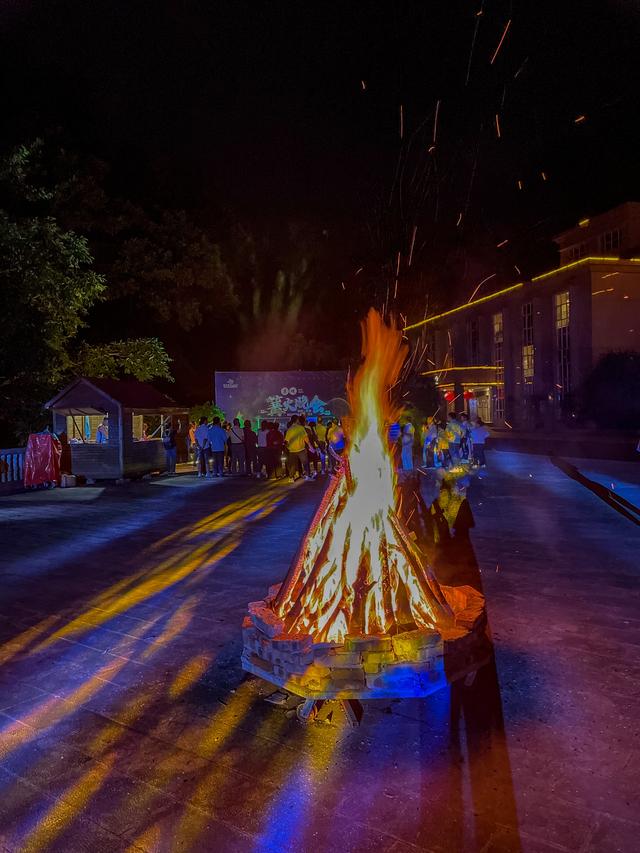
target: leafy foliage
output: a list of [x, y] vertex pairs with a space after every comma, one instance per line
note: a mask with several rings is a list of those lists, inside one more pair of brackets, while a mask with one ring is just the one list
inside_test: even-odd
[[157, 376], [168, 378], [168, 356], [158, 339], [122, 341], [92, 347], [80, 340], [80, 334], [86, 334], [91, 308], [107, 296], [107, 280], [93, 268], [94, 260], [87, 238], [62, 225], [54, 214], [57, 189], [43, 165], [43, 145], [37, 140], [31, 145], [18, 146], [0, 164], [0, 311], [3, 318], [3, 333], [0, 337], [0, 431], [3, 440], [23, 437], [31, 429], [42, 425], [42, 403], [77, 370], [86, 369], [91, 375], [116, 376], [123, 372], [147, 379]]
[[190, 409], [190, 419], [196, 423], [197, 423], [201, 417], [207, 417], [208, 421], [211, 421], [213, 417], [219, 417], [223, 422], [226, 418], [225, 412], [212, 402], [209, 401], [195, 406]]
[[220, 249], [200, 228], [189, 221], [184, 211], [163, 211], [158, 220], [140, 217], [140, 224], [135, 235], [124, 240], [113, 266], [109, 298], [115, 300], [127, 299], [141, 306], [161, 323], [175, 323], [187, 333], [207, 320], [218, 319], [228, 314], [236, 305], [232, 284], [222, 259]]
[[81, 375], [91, 377], [115, 377], [122, 373], [133, 376], [140, 381], [148, 381], [154, 378], [161, 378], [173, 381], [169, 368], [170, 359], [162, 343], [156, 338], [144, 338], [93, 345], [82, 344], [74, 363], [75, 372]]
[[12, 419], [24, 424], [39, 406], [34, 401], [43, 402], [50, 390], [65, 377], [72, 365], [69, 347], [82, 326], [90, 306], [102, 295], [105, 286], [103, 278], [90, 268], [92, 259], [85, 240], [72, 232], [63, 232], [51, 217], [31, 217], [12, 220], [5, 210], [0, 212], [0, 312], [3, 319], [3, 333], [0, 337], [0, 391], [4, 420]]
[[601, 358], [583, 384], [579, 394], [581, 417], [595, 421], [599, 427], [607, 428], [639, 429], [640, 421], [640, 353], [633, 351], [607, 353]]

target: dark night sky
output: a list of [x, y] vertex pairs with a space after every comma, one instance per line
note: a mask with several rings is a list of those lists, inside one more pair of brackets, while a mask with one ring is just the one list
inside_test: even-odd
[[[487, 247], [508, 236], [516, 256], [535, 266], [534, 244], [580, 216], [640, 196], [638, 72], [640, 17], [638, 2], [513, 1], [329, 2], [161, 2], [37, 2], [6, 0], [2, 5], [4, 103], [1, 142], [9, 144], [59, 126], [76, 145], [118, 164], [123, 180], [135, 183], [141, 173], [153, 175], [154, 190], [173, 204], [200, 209], [212, 217], [229, 210], [240, 217], [307, 219], [328, 228], [357, 227], [369, 217], [374, 198], [389, 192], [399, 151], [399, 106], [403, 105], [406, 140], [424, 118], [430, 135], [436, 101], [440, 99], [437, 151], [427, 156], [422, 135], [415, 138], [420, 157], [436, 157], [442, 186], [437, 213], [440, 227], [454, 229], [460, 210], [465, 209], [463, 238]], [[508, 19], [513, 21], [494, 65], [489, 62]], [[417, 218], [423, 232], [429, 231], [435, 213], [431, 207]], [[467, 86], [465, 80], [475, 25], [479, 24]], [[494, 115], [499, 112], [503, 139], [496, 140]], [[579, 114], [587, 115], [583, 125], [573, 124]]]

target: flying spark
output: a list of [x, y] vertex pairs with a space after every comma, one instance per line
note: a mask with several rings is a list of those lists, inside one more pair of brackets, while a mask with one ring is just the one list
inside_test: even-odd
[[523, 189], [523, 184], [521, 180], [518, 180], [517, 183], [518, 189], [521, 190]]
[[355, 275], [359, 275], [363, 270], [363, 267], [359, 267], [355, 272]]
[[456, 227], [459, 227], [461, 223], [463, 215], [462, 210], [459, 214], [458, 221], [457, 219]]
[[586, 119], [586, 115], [582, 114], [580, 115], [574, 119], [574, 123], [577, 124], [583, 123]]
[[547, 181], [547, 175], [544, 171], [540, 171], [542, 172], [540, 173], [543, 180], [543, 181]]
[[413, 230], [411, 243], [408, 261], [408, 266], [411, 267], [413, 253], [415, 241], [417, 230], [417, 226], [414, 226]]
[[506, 25], [499, 42], [493, 55], [490, 62], [490, 65], [493, 65], [498, 54], [501, 48], [503, 43], [511, 24], [511, 19], [509, 19]]
[[361, 80], [361, 86], [363, 91], [366, 91], [367, 85], [365, 80]]
[[500, 125], [499, 116], [497, 113], [495, 116], [495, 124], [496, 128], [497, 138], [501, 138], [501, 132]]
[[495, 277], [496, 273], [494, 273], [486, 277], [477, 285], [470, 298], [467, 304], [471, 303], [481, 286], [487, 281]]
[[433, 136], [432, 140], [435, 145], [437, 134], [438, 119], [440, 104], [440, 100], [438, 100], [436, 106], [434, 119]]
[[495, 246], [498, 248], [500, 248], [506, 245], [509, 241], [507, 238]]
[[509, 429], [513, 429], [512, 425], [508, 422], [505, 420], [504, 419], [504, 423]]
[[521, 271], [519, 267], [518, 266], [514, 264], [514, 267], [519, 276], [520, 274], [521, 276]]

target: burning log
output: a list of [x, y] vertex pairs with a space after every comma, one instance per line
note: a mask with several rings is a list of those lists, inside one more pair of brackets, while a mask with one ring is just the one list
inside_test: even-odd
[[445, 644], [453, 645], [470, 633], [484, 630], [483, 596], [466, 586], [453, 591], [440, 586], [397, 512], [397, 485], [392, 452], [387, 439], [387, 424], [398, 418], [388, 390], [395, 386], [406, 355], [401, 333], [385, 325], [379, 314], [371, 310], [363, 326], [363, 363], [348, 391], [353, 415], [348, 452], [341, 474], [330, 483], [281, 587], [271, 589], [265, 601], [251, 603], [244, 625], [243, 668], [297, 694], [311, 698], [425, 695], [445, 682], [444, 662]]

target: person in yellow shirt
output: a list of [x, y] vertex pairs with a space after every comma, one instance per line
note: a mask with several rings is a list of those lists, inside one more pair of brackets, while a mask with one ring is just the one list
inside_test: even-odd
[[322, 472], [324, 474], [326, 473], [327, 463], [327, 434], [328, 430], [326, 425], [324, 424], [322, 416], [318, 416], [314, 428], [321, 460]]
[[288, 454], [288, 459], [287, 459], [290, 482], [294, 482], [300, 476], [304, 476], [304, 480], [309, 480], [308, 467], [308, 458], [307, 449], [308, 439], [307, 432], [304, 426], [300, 424], [297, 416], [293, 416], [285, 435], [285, 443]]

